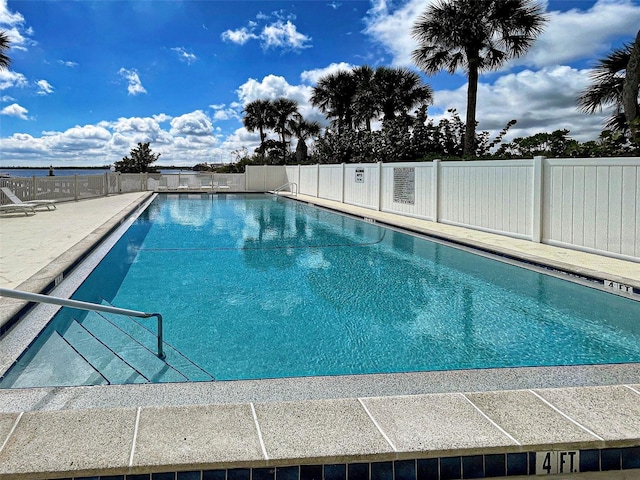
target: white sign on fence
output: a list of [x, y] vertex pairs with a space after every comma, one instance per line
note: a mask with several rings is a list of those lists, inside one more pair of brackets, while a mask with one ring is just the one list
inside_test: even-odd
[[355, 171], [355, 183], [364, 183], [364, 175], [365, 171], [364, 168], [356, 168]]

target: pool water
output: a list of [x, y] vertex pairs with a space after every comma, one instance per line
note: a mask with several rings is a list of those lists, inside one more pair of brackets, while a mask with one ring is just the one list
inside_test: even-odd
[[[263, 195], [181, 195], [159, 195], [73, 296], [77, 299], [110, 303], [125, 308], [163, 313], [165, 340], [219, 380], [528, 366], [544, 366], [640, 362], [640, 302], [577, 284], [290, 200]], [[69, 314], [63, 314], [49, 326], [62, 334], [69, 325]]]

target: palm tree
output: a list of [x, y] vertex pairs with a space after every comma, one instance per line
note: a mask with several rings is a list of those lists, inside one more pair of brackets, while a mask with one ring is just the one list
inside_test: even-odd
[[591, 84], [578, 98], [578, 106], [582, 112], [592, 114], [610, 106], [614, 106], [614, 111], [611, 116], [606, 119], [604, 127], [608, 129], [626, 131], [628, 127], [624, 113], [623, 104], [623, 90], [625, 78], [625, 72], [631, 56], [631, 45], [627, 44], [611, 52], [604, 58], [599, 60], [590, 75]]
[[423, 84], [419, 75], [405, 68], [400, 68], [378, 67], [375, 72], [373, 85], [376, 99], [379, 110], [383, 115], [383, 121], [386, 122], [395, 119], [397, 115], [407, 115], [412, 108], [432, 102], [433, 97], [433, 93], [430, 87]]
[[626, 67], [625, 78], [623, 86], [623, 105], [626, 119], [630, 129], [632, 140], [640, 145], [640, 106], [638, 101], [638, 97], [640, 92], [640, 29], [631, 48], [630, 57]]
[[0, 31], [0, 70], [8, 70], [11, 64], [11, 60], [5, 53], [10, 47], [10, 43], [8, 35], [4, 31]]
[[452, 75], [460, 68], [466, 68], [468, 80], [467, 109], [463, 155], [472, 155], [475, 151], [476, 110], [478, 81], [480, 72], [494, 70], [500, 67], [510, 58], [516, 58], [524, 54], [542, 31], [546, 20], [542, 6], [529, 0], [440, 0], [428, 7], [413, 26], [412, 35], [419, 45], [412, 53], [412, 58], [417, 66], [431, 76], [444, 69]]
[[253, 132], [258, 130], [260, 135], [260, 145], [259, 149], [261, 157], [264, 157], [264, 142], [267, 136], [266, 129], [270, 129], [275, 127], [275, 116], [272, 102], [269, 100], [262, 100], [258, 99], [247, 104], [244, 109], [245, 113], [245, 117], [243, 119], [243, 123], [248, 132]]
[[364, 124], [366, 131], [371, 132], [371, 120], [377, 118], [380, 113], [378, 104], [374, 88], [373, 89], [375, 72], [373, 68], [367, 65], [364, 65], [353, 69], [353, 75], [356, 85], [355, 94], [353, 99], [354, 121], [357, 127]]
[[291, 134], [291, 132], [288, 127], [293, 116], [298, 113], [298, 103], [293, 100], [281, 97], [273, 101], [272, 104], [275, 120], [276, 118], [274, 129], [275, 132], [280, 134], [282, 146], [283, 158], [282, 156], [283, 163], [286, 163], [287, 142], [286, 141]]
[[306, 161], [308, 153], [308, 148], [306, 144], [306, 140], [312, 137], [320, 135], [321, 127], [317, 121], [307, 121], [299, 114], [297, 114], [288, 122], [292, 133], [298, 138], [298, 143], [296, 149], [296, 161], [300, 164]]
[[317, 107], [325, 114], [327, 118], [332, 119], [332, 125], [337, 128], [338, 133], [342, 133], [346, 129], [351, 129], [353, 126], [353, 119], [354, 115], [353, 106], [353, 102], [356, 91], [356, 81], [352, 72], [342, 70], [335, 73], [329, 74], [319, 79], [310, 99], [312, 104]]

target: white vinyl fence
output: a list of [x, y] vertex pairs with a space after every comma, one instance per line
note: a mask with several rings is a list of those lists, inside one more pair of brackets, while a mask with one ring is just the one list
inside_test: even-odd
[[247, 185], [264, 185], [259, 190], [272, 190], [288, 182], [296, 183], [299, 193], [367, 208], [486, 231], [523, 239], [582, 250], [640, 262], [640, 158], [556, 159], [537, 158], [524, 160], [448, 162], [394, 163], [247, 167]]
[[[293, 183], [299, 193], [361, 207], [481, 230], [523, 239], [582, 250], [640, 262], [640, 158], [554, 159], [537, 157], [533, 159], [497, 161], [386, 163], [279, 166], [248, 166], [245, 174], [184, 173], [174, 174], [106, 174], [0, 179], [0, 186], [10, 187], [22, 200], [45, 199], [67, 201], [135, 191], [183, 192], [266, 192]], [[9, 203], [4, 194], [0, 194], [0, 203]]]

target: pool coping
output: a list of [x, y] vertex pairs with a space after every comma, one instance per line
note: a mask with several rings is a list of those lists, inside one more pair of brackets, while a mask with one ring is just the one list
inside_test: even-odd
[[[599, 450], [640, 446], [640, 392], [640, 364], [573, 367], [530, 367], [449, 372], [435, 372], [182, 384], [131, 385], [0, 390], [0, 473], [19, 479], [177, 471], [316, 464], [391, 461], [411, 459], [577, 449]], [[221, 440], [192, 424], [195, 416], [214, 429], [217, 418], [225, 419], [231, 428], [222, 431], [228, 438]], [[88, 433], [97, 431], [111, 437], [111, 441], [99, 443], [102, 459], [93, 464], [85, 458], [98, 447], [86, 439]], [[534, 440], [513, 442], [514, 398], [529, 405], [517, 414], [517, 426]], [[322, 442], [305, 445], [298, 439], [311, 428], [322, 434]], [[464, 423], [471, 415], [483, 426], [468, 424], [464, 432], [451, 419]], [[435, 417], [423, 417], [424, 405], [439, 405]], [[115, 424], [132, 434], [124, 439], [109, 429]], [[62, 459], [77, 458], [73, 465], [55, 460], [46, 452], [57, 452]], [[586, 438], [567, 433], [567, 441], [557, 441], [564, 428], [575, 434], [576, 427]], [[72, 423], [78, 428], [57, 436], [54, 431]], [[191, 426], [200, 438], [191, 438], [183, 426]], [[498, 440], [491, 443], [478, 440], [487, 436]], [[189, 452], [185, 452], [181, 434], [188, 443]], [[449, 432], [443, 440], [437, 432]], [[226, 434], [242, 432], [241, 438]], [[153, 432], [166, 436], [162, 442]], [[144, 457], [160, 459], [145, 463]], [[414, 412], [411, 418], [405, 415], [407, 409]], [[170, 453], [182, 450], [182, 457]], [[441, 443], [428, 442], [438, 437]], [[119, 225], [133, 212], [119, 220]], [[416, 432], [430, 432], [431, 437]]]

